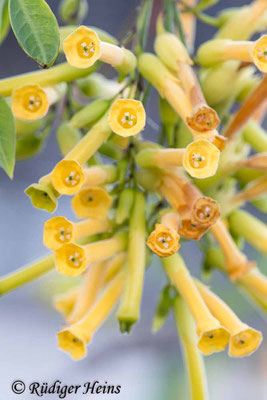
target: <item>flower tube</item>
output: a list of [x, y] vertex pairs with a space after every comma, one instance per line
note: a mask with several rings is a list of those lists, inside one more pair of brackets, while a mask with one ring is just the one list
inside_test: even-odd
[[64, 294], [58, 295], [53, 299], [53, 306], [57, 312], [58, 311], [67, 321], [68, 316], [71, 315], [74, 306], [78, 296], [79, 287], [75, 287], [75, 288], [70, 290]]
[[238, 205], [243, 203], [247, 201], [250, 201], [257, 198], [263, 194], [267, 191], [267, 177], [264, 175], [253, 181], [249, 184], [241, 191], [234, 196], [231, 201], [234, 205]]
[[255, 268], [249, 272], [238, 280], [238, 284], [240, 284], [244, 287], [250, 289], [256, 294], [261, 297], [265, 300], [266, 303], [267, 299], [267, 280], [266, 276], [261, 273], [257, 268]]
[[174, 212], [166, 212], [161, 219], [161, 223], [155, 225], [155, 228], [150, 235], [147, 242], [148, 247], [156, 254], [160, 257], [166, 257], [171, 255], [177, 252], [180, 247], [179, 243], [180, 237], [178, 231], [180, 219], [178, 214]]
[[141, 101], [132, 99], [116, 99], [111, 106], [109, 112], [108, 121], [109, 125], [113, 132], [123, 137], [133, 136], [139, 133], [143, 130], [145, 126], [146, 118], [145, 110]]
[[191, 400], [207, 400], [208, 398], [207, 381], [203, 359], [197, 347], [198, 338], [196, 333], [194, 320], [188, 307], [182, 297], [178, 295], [175, 300], [174, 305], [174, 313], [179, 337], [182, 349], [184, 361], [187, 371], [190, 386]]
[[74, 223], [64, 217], [60, 216], [59, 217], [55, 217], [46, 221], [44, 226], [43, 241], [44, 245], [50, 249], [54, 251], [60, 248], [64, 244], [75, 242], [80, 238], [92, 235], [109, 231], [111, 228], [111, 222], [105, 218], [106, 219], [96, 219], [90, 218]]
[[224, 254], [225, 260], [225, 270], [229, 275], [230, 279], [234, 281], [240, 278], [249, 272], [249, 270], [255, 266], [255, 262], [248, 262], [247, 257], [239, 250], [231, 236], [222, 220], [218, 220], [211, 228], [212, 233], [220, 246]]
[[138, 152], [135, 159], [138, 166], [142, 168], [146, 168], [157, 167], [161, 168], [171, 166], [182, 166], [185, 152], [185, 149], [171, 149], [173, 148], [164, 149], [158, 148], [160, 149], [145, 149]]
[[203, 133], [212, 131], [217, 127], [219, 120], [217, 113], [210, 107], [207, 104], [198, 81], [192, 68], [191, 69], [192, 62], [186, 49], [177, 36], [168, 32], [166, 32], [157, 36], [155, 43], [155, 51], [162, 62], [177, 75], [183, 87], [192, 107], [192, 113], [186, 117], [186, 122], [193, 131], [196, 131], [195, 135], [198, 137], [197, 132]]
[[117, 317], [120, 323], [120, 328], [122, 332], [130, 332], [132, 325], [138, 321], [140, 314], [140, 308], [143, 286], [146, 262], [146, 249], [145, 240], [146, 236], [145, 219], [145, 199], [143, 193], [136, 190], [133, 208], [130, 218], [129, 231], [129, 236], [128, 255], [129, 253], [128, 263], [126, 269], [126, 279], [121, 302], [119, 309], [117, 313]]
[[162, 258], [162, 263], [171, 282], [176, 288], [184, 299], [190, 310], [195, 320], [198, 337], [198, 347], [203, 354], [208, 355], [225, 349], [229, 340], [229, 332], [223, 327], [222, 327], [217, 319], [213, 317], [201, 296], [196, 286], [179, 253], [177, 253], [169, 257]]
[[93, 335], [109, 314], [121, 295], [125, 278], [125, 274], [122, 270], [110, 283], [101, 296], [93, 306], [81, 320], [63, 330], [58, 333], [58, 344], [60, 349], [69, 353], [73, 359], [77, 360], [83, 358], [86, 354], [86, 346], [91, 340]]
[[258, 331], [241, 322], [234, 312], [221, 299], [209, 290], [209, 288], [200, 282], [196, 280], [196, 284], [199, 291], [203, 299], [208, 307], [212, 313], [229, 332], [231, 335], [229, 342], [229, 355], [235, 357], [240, 357], [247, 356], [253, 353], [260, 346], [262, 339], [262, 334]]
[[75, 214], [78, 218], [95, 218], [96, 216], [100, 219], [104, 219], [106, 216], [111, 206], [112, 201], [112, 197], [107, 193], [107, 191], [100, 187], [88, 187], [81, 190], [73, 197], [71, 202], [73, 210]]
[[98, 293], [104, 282], [106, 271], [107, 265], [107, 261], [99, 261], [91, 264], [85, 274], [80, 288], [79, 288], [74, 306], [71, 312], [67, 318], [68, 324], [71, 325], [80, 320], [90, 309], [96, 300]]
[[125, 74], [128, 74], [134, 70], [136, 66], [136, 59], [133, 53], [125, 49], [109, 43], [100, 41], [100, 40], [96, 32], [85, 26], [80, 26], [65, 39], [63, 45], [64, 50], [68, 63], [74, 67], [83, 69], [91, 67], [98, 59], [111, 65], [119, 71]]
[[27, 85], [22, 87], [14, 89], [12, 96], [12, 106], [11, 104], [13, 115], [17, 118], [25, 120], [34, 120], [42, 118], [47, 114], [49, 107], [49, 101], [45, 91], [38, 85]]
[[55, 251], [55, 257], [56, 267], [58, 272], [68, 276], [77, 276], [81, 274], [86, 268], [89, 263], [91, 263], [107, 259], [112, 256], [121, 251], [125, 250], [127, 243], [127, 236], [126, 232], [122, 232], [112, 237], [112, 238], [95, 242], [82, 246], [70, 243], [69, 244], [65, 244]]
[[261, 71], [265, 73], [267, 72], [267, 34], [256, 41], [234, 41], [226, 39], [215, 39], [207, 42], [200, 47], [198, 51], [198, 61], [202, 66], [207, 67], [212, 66], [217, 63], [229, 60], [237, 60], [247, 62], [253, 62], [257, 68]]
[[263, 253], [267, 255], [267, 227], [265, 223], [255, 217], [244, 210], [237, 210], [230, 214], [229, 219], [230, 229], [234, 234], [242, 237], [254, 247]]

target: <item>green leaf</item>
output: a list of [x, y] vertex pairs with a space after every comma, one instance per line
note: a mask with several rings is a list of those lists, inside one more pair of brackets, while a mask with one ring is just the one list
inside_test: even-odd
[[59, 34], [59, 30], [56, 18], [46, 2], [43, 0], [9, 0], [9, 12], [11, 25], [15, 35], [19, 43], [25, 52], [33, 59], [38, 62], [41, 67], [45, 68], [51, 66], [58, 55], [60, 39]]
[[15, 162], [15, 140], [16, 142], [15, 133], [15, 124], [12, 112], [3, 97], [0, 94], [0, 165], [5, 171], [12, 180]]
[[0, 0], [0, 44], [3, 42], [8, 33], [10, 25], [9, 23], [8, 6], [8, 0]]

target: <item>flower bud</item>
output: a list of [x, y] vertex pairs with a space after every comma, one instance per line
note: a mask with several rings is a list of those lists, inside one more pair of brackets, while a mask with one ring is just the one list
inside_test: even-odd
[[47, 114], [49, 107], [49, 101], [47, 96], [44, 90], [38, 85], [27, 85], [13, 90], [12, 95], [12, 111], [15, 117], [25, 120], [32, 120], [39, 119], [43, 117]]
[[191, 176], [200, 179], [208, 178], [216, 174], [220, 156], [220, 152], [217, 147], [207, 140], [203, 139], [200, 139], [193, 142], [187, 146], [185, 152], [183, 160], [183, 165], [185, 169]]
[[144, 128], [146, 120], [146, 116], [144, 108], [141, 102], [137, 100], [129, 99], [116, 99], [113, 103], [109, 111], [108, 123], [113, 132], [121, 136], [126, 137], [135, 135], [141, 132]]
[[186, 63], [192, 65], [193, 63], [189, 56], [187, 51], [184, 45], [179, 38], [175, 35], [168, 32], [157, 35], [154, 46], [156, 53], [162, 62], [171, 70], [177, 73], [179, 69], [179, 63]]

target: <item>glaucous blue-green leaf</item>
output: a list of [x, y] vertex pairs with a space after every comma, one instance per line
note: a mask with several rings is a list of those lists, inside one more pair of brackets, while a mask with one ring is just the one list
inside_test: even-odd
[[5, 38], [8, 33], [10, 25], [9, 23], [8, 6], [8, 0], [0, 0], [0, 45], [4, 40]]
[[16, 140], [15, 135], [15, 124], [12, 112], [11, 111], [4, 98], [0, 94], [0, 165], [6, 172], [10, 178], [12, 178], [14, 169], [15, 161], [15, 144]]
[[59, 35], [59, 30], [57, 21], [53, 13], [46, 2], [43, 0], [9, 0], [9, 13], [11, 25], [15, 35], [19, 43], [25, 52], [33, 59], [38, 62], [41, 67], [45, 68], [51, 66], [56, 58], [58, 53], [60, 40]]

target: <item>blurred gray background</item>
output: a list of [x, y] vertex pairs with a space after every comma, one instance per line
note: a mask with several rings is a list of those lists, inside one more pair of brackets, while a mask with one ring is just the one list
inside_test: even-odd
[[[80, 384], [84, 382], [97, 380], [103, 383], [122, 385], [121, 395], [98, 395], [99, 399], [105, 398], [129, 400], [138, 399], [173, 399], [188, 400], [188, 395], [184, 371], [174, 322], [171, 316], [161, 331], [156, 335], [151, 335], [151, 324], [160, 289], [164, 286], [166, 279], [156, 259], [146, 276], [141, 320], [135, 328], [130, 336], [120, 334], [115, 318], [110, 318], [96, 335], [88, 350], [87, 358], [79, 362], [73, 362], [68, 356], [57, 349], [56, 333], [61, 327], [61, 318], [51, 307], [52, 294], [57, 290], [58, 276], [53, 272], [44, 278], [0, 299], [1, 328], [0, 333], [0, 400], [12, 400], [16, 398], [24, 400], [36, 398], [27, 394], [19, 396], [11, 393], [10, 386], [15, 379], [21, 379], [27, 384], [36, 381], [53, 383], [57, 378], [66, 384]], [[51, 216], [33, 207], [23, 191], [27, 186], [52, 169], [55, 163], [61, 158], [53, 135], [50, 135], [44, 151], [34, 159], [17, 163], [13, 181], [10, 181], [4, 172], [0, 169], [0, 185], [1, 229], [0, 252], [1, 256], [0, 273], [5, 274], [47, 253], [42, 243], [43, 224]], [[215, 354], [205, 359], [208, 372], [210, 399], [246, 400], [267, 398], [267, 389], [263, 379], [266, 374], [266, 344], [263, 343], [260, 350], [249, 358], [229, 359], [225, 353]], [[115, 35], [120, 35], [122, 25], [132, 13], [139, 0], [89, 0], [90, 11], [85, 23], [100, 27]], [[0, 48], [0, 78], [36, 69], [37, 65], [26, 56], [10, 32], [8, 38]], [[264, 329], [263, 320], [242, 296], [234, 290], [228, 281], [215, 272], [212, 283], [213, 287], [239, 314], [248, 323], [259, 329]], [[191, 271], [199, 276], [200, 252], [194, 244], [188, 243], [183, 246], [181, 251]], [[210, 38], [214, 30], [210, 27], [198, 23], [197, 44]], [[209, 10], [214, 15], [219, 9], [249, 3], [242, 0], [221, 0], [218, 5]], [[73, 218], [68, 198], [61, 198], [56, 214]], [[150, 101], [147, 108], [147, 114], [157, 122], [156, 101]], [[59, 0], [47, 1], [56, 13]], [[67, 400], [76, 400], [86, 396], [68, 395]], [[147, 130], [148, 135], [156, 134], [150, 126]], [[257, 256], [252, 249], [248, 248], [251, 258]], [[43, 398], [56, 399], [56, 395], [44, 395]]]

